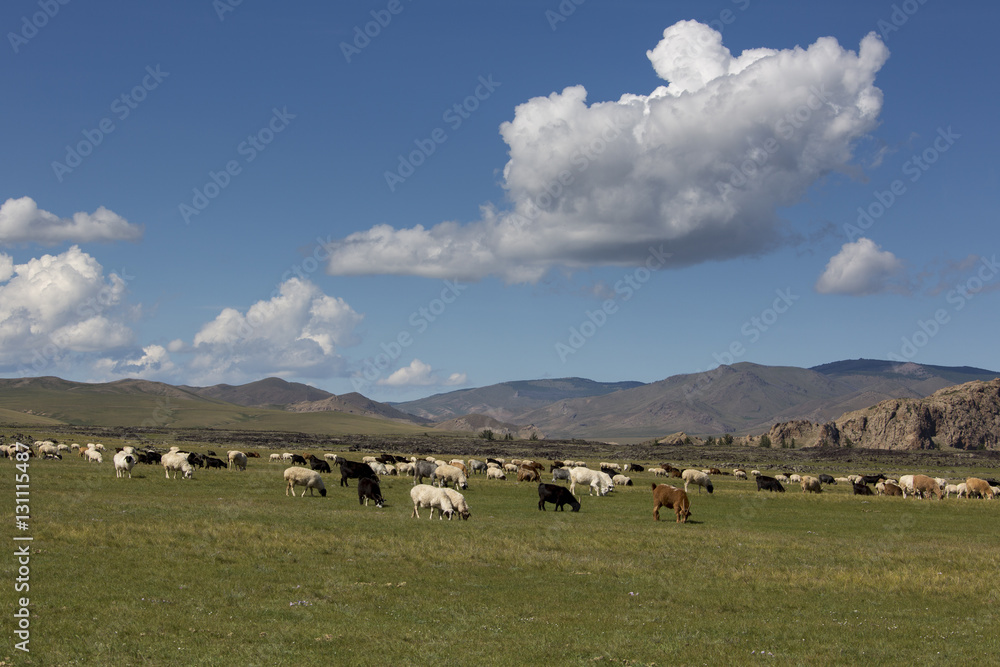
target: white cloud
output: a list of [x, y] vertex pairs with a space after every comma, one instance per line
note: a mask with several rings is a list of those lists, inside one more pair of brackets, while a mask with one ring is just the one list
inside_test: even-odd
[[889, 291], [900, 291], [904, 268], [902, 263], [893, 253], [883, 250], [871, 240], [866, 238], [860, 238], [855, 242], [844, 244], [839, 253], [830, 259], [815, 286], [818, 292], [828, 294], [866, 295]]
[[111, 379], [124, 377], [146, 379], [161, 379], [176, 372], [178, 367], [171, 361], [167, 348], [154, 344], [143, 348], [140, 355], [136, 358], [132, 359], [127, 358], [119, 359], [106, 358], [98, 360], [93, 367], [94, 371]]
[[875, 75], [888, 56], [887, 48], [873, 33], [863, 39], [858, 53], [842, 48], [834, 38], [821, 38], [806, 49], [753, 49], [735, 57], [722, 45], [720, 33], [691, 20], [668, 27], [661, 42], [647, 54], [656, 72], [670, 81], [647, 95], [625, 94], [617, 101], [586, 104], [587, 90], [577, 85], [518, 105], [513, 119], [499, 128], [511, 156], [502, 173], [510, 210], [484, 205], [480, 220], [467, 224], [450, 221], [427, 228], [419, 225], [401, 230], [382, 224], [332, 243], [328, 272], [337, 275], [390, 274], [471, 280], [494, 274], [509, 282], [536, 282], [553, 266], [573, 268], [607, 265], [635, 265], [647, 261], [652, 247], [670, 256], [669, 267], [766, 252], [794, 237], [777, 215], [778, 208], [796, 203], [816, 180], [834, 170], [851, 170], [852, 145], [876, 125], [883, 98], [874, 84]]
[[9, 256], [0, 254], [0, 364], [43, 363], [42, 370], [68, 354], [98, 352], [124, 347], [132, 343], [135, 334], [127, 324], [136, 311], [125, 303], [126, 283], [121, 277], [113, 273], [105, 276], [102, 266], [90, 255], [73, 246], [60, 255], [45, 255], [17, 265]]
[[[293, 278], [281, 284], [272, 299], [258, 301], [243, 313], [233, 308], [226, 308], [213, 320], [203, 325], [194, 338], [194, 358], [190, 366], [200, 382], [214, 383], [228, 381], [254, 380], [266, 375], [283, 376], [317, 377], [344, 374], [346, 363], [339, 353], [339, 349], [358, 343], [355, 330], [363, 318], [342, 299], [325, 295], [316, 285], [309, 281]], [[176, 341], [169, 344], [172, 351], [182, 346]]]
[[26, 196], [16, 199], [7, 199], [0, 207], [0, 244], [8, 245], [31, 242], [50, 245], [65, 242], [123, 241], [136, 241], [142, 238], [143, 230], [141, 226], [129, 223], [124, 218], [102, 206], [91, 214], [77, 212], [70, 218], [60, 218], [54, 214], [40, 209], [32, 198]]
[[431, 366], [415, 358], [409, 366], [403, 367], [395, 371], [388, 377], [377, 382], [378, 385], [398, 387], [411, 386], [456, 386], [465, 384], [468, 380], [465, 373], [453, 373], [446, 379], [442, 379], [434, 373]]

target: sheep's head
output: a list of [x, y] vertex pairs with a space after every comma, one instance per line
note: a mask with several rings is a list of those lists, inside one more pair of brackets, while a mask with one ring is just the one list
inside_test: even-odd
[[327, 495], [327, 492], [325, 488], [321, 488], [323, 489], [319, 489], [320, 494], [323, 498], [324, 497]]

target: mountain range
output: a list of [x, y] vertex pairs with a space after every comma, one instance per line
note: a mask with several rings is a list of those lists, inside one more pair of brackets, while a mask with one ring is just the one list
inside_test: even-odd
[[776, 423], [800, 420], [821, 424], [888, 399], [919, 399], [956, 384], [1000, 378], [1000, 373], [972, 367], [950, 367], [860, 359], [830, 363], [810, 368], [767, 366], [745, 362], [721, 366], [703, 373], [672, 376], [656, 382], [601, 382], [580, 378], [524, 380], [448, 392], [402, 403], [379, 403], [357, 393], [337, 395], [303, 384], [272, 377], [242, 385], [187, 386], [132, 379], [100, 384], [77, 383], [50, 377], [0, 380], [0, 420], [11, 423], [44, 420], [74, 424], [135, 425], [152, 421], [160, 425], [263, 428], [272, 423], [288, 430], [339, 430], [355, 428], [365, 431], [491, 430], [523, 437], [529, 433], [541, 438], [632, 439], [654, 438], [681, 431], [694, 435], [766, 433]]

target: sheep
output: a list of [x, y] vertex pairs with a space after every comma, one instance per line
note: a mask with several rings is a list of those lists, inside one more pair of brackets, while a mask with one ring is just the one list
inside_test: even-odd
[[291, 461], [293, 458], [293, 454], [289, 452], [284, 452], [281, 454], [282, 460], [287, 461]]
[[946, 497], [950, 497], [951, 494], [957, 494], [960, 492], [959, 485], [955, 484], [946, 484], [944, 491]]
[[744, 480], [748, 479], [747, 473], [742, 470], [736, 469], [733, 474], [735, 479]]
[[970, 477], [966, 479], [967, 495], [976, 494], [983, 498], [993, 499], [995, 494], [988, 482], [980, 478]]
[[243, 452], [236, 450], [228, 451], [228, 465], [229, 469], [234, 469], [245, 471], [247, 466], [247, 456]]
[[321, 496], [325, 497], [327, 493], [322, 477], [319, 472], [306, 468], [298, 466], [293, 466], [286, 469], [283, 474], [283, 477], [286, 482], [286, 497], [290, 490], [293, 497], [296, 496], [294, 486], [299, 485], [304, 487], [301, 497], [305, 496], [307, 487], [309, 491], [310, 496], [313, 496], [313, 489], [319, 490]]
[[834, 483], [837, 484], [837, 483], [850, 484], [852, 483], [849, 478], [845, 477], [838, 477], [834, 479]]
[[446, 487], [450, 481], [458, 488], [464, 489], [468, 488], [467, 479], [464, 473], [458, 468], [448, 464], [438, 466], [430, 476], [433, 484], [435, 480], [440, 487]]
[[469, 473], [464, 462], [458, 459], [454, 459], [447, 463], [459, 469], [468, 477]]
[[176, 479], [177, 472], [182, 472], [182, 479], [192, 479], [194, 468], [188, 461], [188, 457], [187, 453], [181, 453], [177, 451], [171, 451], [161, 457], [161, 463], [165, 470], [165, 475], [167, 479], [171, 478], [170, 471], [174, 472], [174, 478]]
[[362, 462], [365, 463], [370, 464], [378, 462], [376, 457], [374, 456], [365, 456], [362, 458]]
[[434, 463], [423, 460], [418, 460], [413, 463], [413, 473], [414, 481], [413, 485], [415, 486], [423, 482], [424, 477], [428, 477], [433, 479], [433, 474], [437, 467]]
[[612, 481], [617, 486], [632, 486], [633, 484], [631, 478], [621, 474], [613, 476]]
[[807, 492], [818, 493], [822, 493], [822, 485], [818, 478], [810, 476], [805, 476], [800, 479], [800, 483], [803, 493]]
[[282, 461], [282, 457], [281, 454], [277, 453], [272, 453], [269, 457], [269, 463], [273, 463], [280, 462]]
[[667, 471], [662, 468], [654, 468], [656, 467], [652, 468], [651, 469], [654, 476], [667, 476]]
[[751, 470], [750, 474], [756, 478], [756, 477], [760, 477], [762, 474], [760, 470], [754, 469], [752, 470]]
[[570, 469], [570, 492], [575, 495], [575, 488], [577, 484], [587, 485], [590, 489], [590, 495], [594, 495], [595, 488], [600, 496], [607, 495], [611, 485], [606, 482], [599, 471], [592, 470], [582, 467], [574, 467]]
[[516, 474], [519, 466], [515, 464], [511, 463], [503, 464], [503, 469], [507, 472]]
[[560, 480], [570, 481], [570, 477], [569, 468], [559, 467], [552, 470], [552, 481], [554, 482]]
[[682, 474], [682, 478], [685, 483], [685, 492], [687, 492], [689, 484], [696, 484], [699, 488], [699, 494], [702, 487], [706, 488], [709, 494], [713, 493], [714, 488], [712, 484], [710, 476], [696, 469], [685, 469]]
[[519, 483], [523, 481], [534, 482], [540, 482], [541, 480], [539, 472], [533, 468], [523, 466], [519, 466], [517, 473], [517, 480]]
[[487, 469], [487, 465], [485, 462], [474, 459], [469, 459], [467, 463], [469, 471], [473, 474], [481, 473], [485, 473]]
[[778, 474], [773, 477], [776, 479], [780, 482], [784, 484], [786, 484], [790, 482], [790, 481], [789, 477], [783, 474]]
[[957, 485], [957, 497], [959, 498], [968, 497], [968, 488], [966, 483], [964, 482]]
[[506, 476], [504, 472], [501, 468], [497, 467], [491, 467], [487, 469], [487, 479], [492, 479], [505, 480]]
[[336, 464], [337, 458], [338, 458], [336, 454], [330, 453], [324, 453], [323, 458], [327, 460], [333, 462], [331, 463]]
[[47, 455], [52, 454], [59, 454], [59, 448], [54, 444], [50, 442], [46, 441], [38, 445], [37, 450], [37, 455], [43, 458]]
[[446, 488], [442, 489], [449, 498], [455, 511], [449, 516], [449, 521], [456, 512], [462, 520], [467, 520], [470, 518], [471, 514], [469, 507], [463, 495], [454, 489]]
[[88, 449], [84, 451], [84, 455], [85, 459], [89, 462], [96, 463], [100, 464], [103, 463], [103, 458], [101, 452], [95, 449]]
[[135, 456], [132, 454], [123, 451], [115, 454], [113, 458], [114, 465], [117, 478], [122, 478], [127, 474], [129, 479], [131, 479], [131, 470], [134, 466], [137, 460]]
[[390, 474], [388, 468], [382, 463], [378, 461], [368, 463], [369, 467], [378, 475], [387, 476]]
[[655, 521], [659, 521], [659, 510], [662, 506], [670, 509], [674, 509], [677, 523], [686, 523], [687, 519], [690, 515], [690, 502], [685, 492], [680, 489], [669, 485], [652, 483], [652, 488], [654, 504], [653, 516]]
[[412, 487], [410, 491], [410, 495], [414, 505], [411, 518], [419, 518], [418, 507], [426, 507], [430, 508], [430, 514], [429, 518], [433, 518], [435, 507], [438, 511], [439, 519], [443, 519], [444, 514], [452, 515], [455, 510], [450, 498], [443, 488], [439, 488], [426, 484], [420, 484]]
[[803, 478], [799, 475], [797, 474], [793, 474], [788, 476], [788, 477], [790, 483], [801, 484]]
[[407, 462], [397, 462], [395, 465], [398, 475], [408, 475], [412, 476], [413, 474], [414, 464]]

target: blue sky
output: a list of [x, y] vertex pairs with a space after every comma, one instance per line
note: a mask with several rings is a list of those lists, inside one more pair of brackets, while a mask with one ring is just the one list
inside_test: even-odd
[[378, 2], [272, 4], [232, 0], [147, 3], [14, 0], [0, 8], [0, 75], [6, 90], [0, 171], [0, 373], [7, 377], [50, 375], [90, 382], [136, 377], [200, 386], [272, 376], [390, 402], [507, 380], [555, 377], [651, 381], [736, 361], [803, 366], [861, 357], [1000, 369], [998, 289], [996, 55], [990, 35], [1000, 10], [985, 3], [760, 2]]

